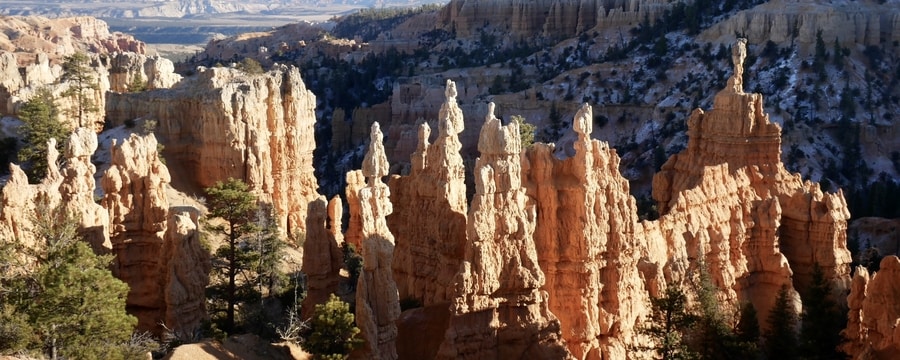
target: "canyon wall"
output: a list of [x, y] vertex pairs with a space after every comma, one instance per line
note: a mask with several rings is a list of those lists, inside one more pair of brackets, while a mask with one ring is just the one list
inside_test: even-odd
[[510, 35], [515, 40], [528, 40], [536, 34], [543, 38], [556, 39], [572, 37], [579, 33], [596, 27], [603, 29], [612, 28], [633, 27], [645, 18], [656, 19], [671, 4], [667, 1], [657, 0], [547, 0], [530, 1], [522, 0], [511, 1], [489, 0], [453, 0], [443, 8], [438, 20], [444, 27], [456, 32], [457, 36], [465, 38], [476, 36], [482, 28], [495, 29]]
[[197, 211], [188, 209], [194, 216], [180, 215], [181, 211], [170, 211], [165, 189], [169, 181], [169, 171], [159, 160], [155, 138], [151, 135], [146, 137], [132, 136], [111, 148], [111, 164], [101, 180], [104, 195], [99, 204], [95, 202], [95, 167], [89, 160], [98, 147], [97, 137], [91, 129], [79, 128], [68, 138], [63, 168], [56, 167], [59, 154], [55, 151], [55, 139], [48, 143], [48, 176], [40, 184], [29, 184], [24, 174], [17, 165], [11, 165], [12, 174], [3, 189], [2, 198], [0, 232], [28, 247], [38, 246], [33, 235], [56, 219], [46, 218], [48, 210], [57, 208], [75, 215], [79, 235], [98, 253], [116, 255], [112, 268], [114, 274], [129, 285], [130, 289], [126, 302], [126, 309], [138, 318], [138, 329], [162, 333], [161, 323], [176, 331], [193, 332], [207, 318], [204, 296], [210, 267], [209, 256], [199, 242]]
[[821, 31], [823, 40], [828, 44], [832, 44], [836, 39], [844, 46], [855, 44], [870, 45], [889, 44], [900, 39], [900, 15], [896, 11], [896, 4], [889, 2], [822, 3], [808, 0], [802, 1], [775, 0], [766, 2], [751, 9], [741, 11], [728, 19], [712, 26], [701, 34], [700, 39], [704, 41], [726, 42], [733, 38], [735, 34], [741, 34], [754, 44], [762, 44], [770, 40], [778, 44], [788, 43], [794, 40], [810, 46], [815, 43], [817, 34]]
[[230, 68], [201, 69], [196, 75], [182, 80], [170, 89], [130, 94], [110, 93], [106, 108], [107, 120], [114, 126], [135, 119], [155, 119], [158, 123], [156, 133], [165, 148], [164, 154], [170, 165], [186, 173], [183, 187], [194, 192], [230, 177], [244, 180], [263, 202], [272, 203], [278, 215], [280, 229], [288, 234], [306, 231], [307, 205], [318, 198], [316, 180], [313, 174], [312, 155], [315, 145], [313, 130], [315, 122], [315, 97], [305, 86], [296, 67], [279, 66], [264, 74], [252, 75]]
[[100, 204], [108, 211], [111, 222], [111, 239], [116, 257], [112, 272], [119, 278], [129, 284], [130, 288], [126, 302], [132, 313], [139, 312], [140, 328], [154, 329], [156, 319], [160, 318], [164, 283], [155, 275], [159, 270], [165, 236], [167, 229], [169, 203], [164, 189], [171, 179], [168, 170], [160, 161], [156, 149], [156, 139], [151, 135], [145, 138], [132, 134], [128, 139], [118, 144], [115, 139], [110, 149], [111, 164], [101, 180], [104, 196]]
[[116, 32], [111, 33], [106, 22], [95, 18], [86, 16], [57, 18], [53, 19], [39, 16], [5, 16], [0, 18], [0, 29], [5, 30], [0, 33], [0, 50], [17, 54], [21, 66], [32, 63], [39, 54], [45, 54], [55, 63], [63, 57], [79, 52], [86, 52], [102, 54], [116, 52], [132, 52], [144, 54], [146, 50], [146, 45], [131, 36]]

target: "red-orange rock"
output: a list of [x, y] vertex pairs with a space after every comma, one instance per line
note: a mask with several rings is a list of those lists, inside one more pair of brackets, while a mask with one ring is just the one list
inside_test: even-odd
[[574, 156], [562, 160], [554, 156], [554, 145], [536, 144], [527, 151], [526, 185], [536, 204], [538, 214], [534, 236], [539, 263], [547, 278], [543, 288], [548, 293], [550, 310], [559, 318], [563, 336], [572, 355], [579, 359], [624, 358], [627, 346], [636, 335], [635, 325], [647, 312], [650, 296], [638, 267], [646, 244], [635, 236], [637, 209], [634, 198], [630, 194], [628, 181], [618, 172], [619, 158], [608, 144], [590, 138], [592, 120], [591, 107], [585, 103], [575, 117], [573, 124], [577, 137]]
[[893, 254], [882, 259], [879, 270], [870, 277], [865, 268], [857, 267], [848, 301], [850, 309], [847, 329], [843, 333], [848, 342], [844, 344], [844, 350], [855, 359], [890, 359], [895, 357], [900, 350], [900, 284], [900, 259]]
[[846, 291], [849, 281], [849, 252], [846, 247], [846, 224], [849, 214], [842, 193], [824, 194], [816, 183], [803, 182], [798, 174], [790, 174], [780, 161], [781, 135], [779, 125], [770, 122], [763, 110], [762, 95], [744, 93], [741, 88], [742, 43], [738, 43], [734, 54], [735, 74], [728, 82], [729, 87], [716, 94], [714, 108], [707, 112], [695, 109], [688, 121], [688, 148], [668, 160], [653, 180], [653, 197], [657, 200], [660, 212], [659, 228], [668, 245], [669, 257], [683, 262], [680, 272], [695, 271], [700, 262], [709, 269], [714, 285], [720, 290], [718, 296], [721, 304], [734, 308], [747, 301], [752, 302], [763, 320], [773, 304], [775, 295], [782, 285], [795, 289], [805, 289], [809, 286], [814, 266], [819, 265], [833, 286], [835, 296]]
[[494, 115], [492, 103], [481, 131], [479, 143], [480, 156], [475, 165], [476, 190], [468, 216], [465, 256], [456, 279], [455, 297], [451, 305], [451, 316], [449, 326], [437, 355], [437, 359], [476, 359], [493, 358], [513, 359], [534, 358], [561, 359], [570, 357], [561, 335], [559, 322], [550, 310], [546, 292], [541, 289], [545, 281], [544, 274], [539, 267], [533, 237], [535, 218], [534, 204], [529, 200], [522, 185], [521, 148], [518, 125], [513, 123], [504, 127]]
[[165, 146], [165, 155], [170, 166], [182, 169], [189, 178], [187, 182], [200, 187], [207, 187], [230, 177], [242, 179], [258, 194], [261, 201], [271, 203], [279, 216], [278, 224], [281, 230], [289, 234], [306, 231], [307, 204], [318, 198], [316, 180], [313, 173], [312, 152], [315, 147], [313, 129], [315, 122], [315, 97], [305, 86], [296, 67], [279, 66], [264, 74], [256, 75], [246, 74], [237, 69], [223, 68], [206, 69], [166, 90], [129, 94], [110, 93], [107, 106], [108, 120], [113, 124], [120, 124], [127, 120], [139, 118], [150, 118], [158, 121], [157, 135]]
[[164, 242], [160, 256], [161, 288], [164, 296], [163, 319], [165, 326], [176, 334], [189, 336], [199, 329], [208, 320], [205, 291], [208, 284], [211, 265], [210, 255], [200, 242], [200, 235], [196, 209], [186, 209], [172, 208], [168, 220]]
[[374, 123], [371, 128], [371, 137], [368, 150], [362, 164], [362, 174], [367, 180], [366, 186], [359, 190], [358, 194], [361, 205], [360, 217], [362, 225], [362, 246], [359, 251], [363, 259], [363, 267], [359, 275], [356, 291], [356, 320], [362, 338], [366, 341], [359, 355], [366, 359], [397, 359], [396, 345], [397, 333], [396, 322], [400, 315], [400, 308], [397, 287], [393, 279], [391, 268], [394, 248], [394, 238], [388, 228], [385, 217], [393, 211], [388, 187], [382, 180], [388, 173], [389, 166], [384, 150], [382, 134], [378, 123]]
[[343, 254], [341, 250], [343, 238], [340, 232], [341, 208], [340, 198], [335, 198], [327, 204], [323, 196], [309, 204], [308, 209], [306, 239], [303, 246], [303, 256], [302, 271], [307, 277], [307, 294], [303, 301], [301, 308], [301, 318], [306, 319], [312, 316], [316, 304], [324, 304], [331, 294], [337, 293], [340, 278], [339, 273], [343, 263]]
[[459, 153], [461, 146], [457, 135], [464, 129], [462, 112], [457, 105], [455, 84], [448, 80], [446, 90], [446, 100], [440, 111], [438, 136], [434, 144], [429, 144], [430, 127], [423, 123], [419, 130], [419, 145], [411, 157], [412, 168], [409, 176], [392, 178], [390, 182], [394, 213], [387, 217], [388, 224], [396, 238], [393, 265], [394, 277], [397, 283], [401, 299], [415, 301], [425, 306], [440, 303], [448, 303], [452, 297], [453, 282], [462, 259], [466, 240], [466, 191], [463, 159]]
[[110, 232], [115, 258], [113, 269], [114, 274], [129, 285], [130, 289], [126, 302], [130, 311], [138, 317], [140, 330], [159, 330], [156, 325], [162, 318], [165, 305], [161, 267], [164, 260], [162, 250], [167, 229], [169, 205], [166, 190], [170, 177], [168, 170], [159, 159], [156, 139], [152, 134], [144, 137], [133, 134], [118, 145], [114, 139], [110, 151], [111, 164], [101, 180], [104, 196], [100, 203], [108, 213], [110, 221]]

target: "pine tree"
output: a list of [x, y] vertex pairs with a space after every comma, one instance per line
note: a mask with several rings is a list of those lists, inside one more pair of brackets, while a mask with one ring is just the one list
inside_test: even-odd
[[697, 321], [697, 317], [687, 309], [687, 299], [684, 293], [677, 286], [669, 285], [663, 297], [651, 299], [652, 312], [643, 326], [639, 328], [639, 332], [650, 337], [653, 341], [653, 346], [638, 345], [637, 350], [645, 351], [650, 350], [655, 352], [661, 359], [668, 360], [695, 359], [697, 355], [689, 350], [684, 335]]
[[788, 289], [787, 285], [783, 285], [778, 294], [774, 305], [769, 314], [767, 319], [769, 328], [765, 335], [765, 351], [768, 358], [773, 359], [796, 359], [798, 354], [797, 343], [797, 339], [795, 331], [796, 325], [796, 316], [791, 306]]
[[351, 351], [362, 345], [363, 341], [355, 336], [361, 331], [354, 325], [355, 317], [349, 310], [349, 304], [342, 301], [332, 293], [329, 299], [325, 304], [317, 304], [309, 324], [310, 334], [302, 346], [307, 351], [313, 355], [315, 359], [346, 359]]
[[99, 86], [93, 75], [93, 71], [90, 66], [91, 59], [88, 55], [79, 52], [64, 58], [63, 67], [63, 74], [60, 80], [69, 84], [69, 88], [62, 94], [65, 97], [72, 98], [75, 103], [73, 108], [67, 110], [67, 115], [76, 118], [79, 127], [86, 127], [85, 118], [87, 114], [98, 111], [99, 109], [90, 92], [99, 90]]
[[845, 316], [838, 311], [838, 306], [832, 298], [831, 285], [825, 278], [820, 266], [816, 262], [812, 276], [812, 282], [803, 299], [804, 307], [800, 337], [801, 344], [800, 348], [806, 359], [833, 359], [841, 357], [837, 349], [841, 341], [840, 333], [845, 324], [843, 320]]
[[230, 178], [224, 182], [220, 181], [206, 190], [210, 217], [223, 219], [225, 224], [209, 226], [210, 230], [226, 236], [227, 243], [216, 250], [213, 269], [225, 282], [211, 286], [211, 295], [214, 301], [225, 304], [223, 309], [212, 309], [214, 313], [225, 312], [222, 329], [231, 334], [236, 330], [236, 312], [239, 304], [248, 305], [240, 307], [249, 311], [260, 309], [250, 305], [260, 305], [263, 294], [272, 296], [284, 277], [278, 268], [278, 263], [285, 245], [273, 220], [275, 216], [259, 205], [256, 196], [251, 193], [248, 185], [241, 180]]
[[28, 265], [24, 262], [15, 262], [19, 265], [13, 277], [6, 277], [4, 285], [8, 290], [7, 295], [0, 299], [0, 309], [14, 309], [25, 316], [10, 317], [20, 330], [31, 332], [22, 339], [18, 339], [12, 348], [22, 348], [23, 340], [29, 342], [24, 348], [44, 350], [51, 359], [63, 358], [76, 359], [121, 359], [137, 320], [126, 313], [125, 308], [128, 286], [113, 276], [108, 269], [113, 256], [100, 256], [93, 253], [89, 246], [78, 237], [75, 217], [60, 208], [50, 209], [39, 204], [32, 221], [35, 226], [32, 232], [40, 244], [33, 248], [25, 248], [18, 242], [6, 242], [7, 246], [13, 246], [17, 253], [34, 259], [34, 265]]
[[51, 138], [56, 139], [56, 151], [62, 151], [71, 132], [65, 125], [58, 120], [58, 113], [52, 93], [46, 88], [39, 90], [35, 96], [24, 104], [18, 111], [18, 115], [23, 124], [20, 129], [23, 139], [24, 145], [18, 154], [19, 161], [29, 163], [24, 169], [31, 183], [37, 183], [46, 177], [48, 169], [47, 157], [48, 149], [48, 142]]

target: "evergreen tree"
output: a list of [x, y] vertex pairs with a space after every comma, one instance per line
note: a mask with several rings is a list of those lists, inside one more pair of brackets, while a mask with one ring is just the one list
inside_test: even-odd
[[534, 143], [535, 125], [525, 122], [525, 118], [520, 115], [512, 115], [511, 120], [519, 125], [519, 132], [522, 148], [530, 148]]
[[225, 312], [225, 317], [221, 323], [222, 329], [231, 334], [236, 330], [236, 312], [239, 304], [244, 304], [243, 309], [250, 310], [261, 310], [252, 306], [260, 304], [263, 294], [272, 295], [283, 277], [282, 273], [278, 270], [278, 265], [284, 246], [273, 220], [275, 216], [259, 206], [256, 196], [251, 193], [248, 185], [241, 180], [230, 178], [224, 182], [220, 181], [206, 190], [210, 217], [223, 219], [224, 224], [209, 226], [209, 229], [226, 237], [226, 244], [216, 250], [212, 269], [224, 282], [210, 286], [210, 295], [215, 303], [219, 304], [223, 308], [211, 308], [215, 319], [218, 313]]
[[248, 74], [252, 75], [256, 75], [261, 74], [265, 72], [260, 63], [256, 60], [249, 57], [245, 57], [238, 66], [238, 68]]
[[765, 335], [765, 350], [766, 354], [769, 359], [796, 359], [798, 354], [797, 339], [795, 331], [796, 323], [796, 316], [792, 308], [789, 296], [788, 287], [783, 285], [778, 294], [774, 305], [769, 314], [767, 320], [769, 328]]
[[[32, 232], [40, 244], [33, 248], [23, 247], [21, 242], [6, 242], [6, 246], [15, 248], [15, 255], [7, 258], [7, 264], [16, 265], [16, 269], [5, 273], [3, 284], [6, 294], [0, 298], [0, 316], [7, 320], [0, 329], [14, 327], [23, 332], [19, 337], [0, 346], [0, 352], [25, 349], [43, 349], [51, 359], [63, 358], [74, 359], [122, 359], [137, 320], [125, 312], [125, 302], [129, 286], [114, 277], [108, 269], [113, 256], [97, 256], [77, 235], [77, 224], [72, 215], [59, 208], [51, 209], [39, 205], [33, 220], [35, 227]], [[34, 264], [13, 257], [26, 256], [34, 260]], [[11, 308], [19, 313], [13, 316], [6, 315]]]
[[812, 282], [804, 297], [804, 312], [802, 316], [802, 321], [800, 337], [801, 344], [800, 349], [806, 359], [834, 359], [842, 357], [837, 349], [841, 341], [840, 331], [845, 327], [844, 316], [838, 311], [838, 307], [832, 298], [831, 285], [825, 278], [820, 266], [816, 262], [812, 276]]
[[138, 70], [132, 80], [127, 86], [129, 92], [142, 92], [147, 90], [147, 82], [143, 78], [143, 72]]
[[40, 89], [33, 98], [26, 102], [18, 111], [18, 115], [23, 124], [20, 129], [23, 139], [24, 145], [18, 154], [19, 161], [28, 163], [24, 169], [31, 183], [37, 183], [46, 177], [48, 169], [47, 157], [48, 149], [48, 141], [52, 138], [57, 140], [56, 147], [57, 151], [62, 151], [71, 132], [65, 125], [58, 120], [58, 114], [52, 93], [47, 89]]
[[62, 94], [65, 97], [72, 98], [74, 102], [74, 108], [66, 110], [68, 115], [77, 119], [79, 127], [86, 127], [85, 118], [87, 114], [100, 110], [94, 101], [91, 92], [99, 90], [99, 86], [93, 75], [93, 71], [90, 66], [91, 58], [83, 53], [79, 52], [64, 58], [63, 67], [63, 74], [60, 80], [69, 84], [69, 88]]
[[355, 317], [349, 310], [349, 304], [342, 301], [332, 293], [329, 299], [325, 304], [317, 304], [309, 324], [310, 334], [302, 346], [307, 351], [312, 354], [314, 359], [347, 359], [349, 352], [362, 345], [363, 340], [355, 337], [360, 331], [355, 325]]
[[651, 299], [652, 313], [646, 320], [645, 324], [639, 329], [640, 333], [650, 337], [653, 341], [653, 346], [638, 345], [637, 350], [645, 351], [649, 350], [654, 351], [662, 360], [671, 360], [694, 359], [697, 355], [689, 350], [684, 335], [697, 321], [697, 317], [689, 312], [687, 308], [687, 298], [681, 289], [673, 285], [669, 285], [663, 297]]
[[758, 342], [760, 335], [759, 323], [757, 317], [757, 312], [752, 303], [748, 302], [741, 309], [739, 321], [737, 326], [736, 333], [739, 341], [754, 343]]

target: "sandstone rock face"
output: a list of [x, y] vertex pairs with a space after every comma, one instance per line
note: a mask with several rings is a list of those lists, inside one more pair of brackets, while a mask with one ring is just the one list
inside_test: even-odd
[[453, 282], [463, 257], [466, 240], [466, 190], [463, 160], [459, 153], [461, 146], [458, 135], [463, 129], [463, 115], [456, 103], [456, 85], [448, 80], [446, 90], [446, 100], [440, 110], [438, 136], [434, 144], [429, 144], [430, 127], [426, 124], [420, 125], [418, 149], [411, 156], [411, 175], [404, 177], [395, 177], [390, 181], [392, 200], [396, 211], [387, 218], [388, 224], [396, 236], [396, 247], [394, 251], [393, 272], [402, 299], [412, 299], [425, 306], [448, 302], [452, 299]]
[[361, 204], [362, 240], [361, 254], [363, 258], [363, 268], [359, 276], [356, 295], [356, 321], [366, 342], [361, 352], [362, 359], [397, 359], [396, 347], [397, 331], [396, 321], [400, 315], [400, 308], [397, 287], [392, 275], [391, 267], [394, 249], [394, 238], [387, 226], [385, 217], [393, 211], [388, 187], [381, 179], [388, 174], [388, 164], [383, 145], [383, 138], [379, 124], [375, 123], [372, 127], [369, 148], [363, 162], [362, 174], [367, 180], [366, 186], [359, 190], [359, 200]]
[[211, 269], [210, 255], [200, 242], [199, 225], [196, 218], [189, 215], [197, 209], [185, 211], [173, 207], [168, 219], [166, 232], [160, 258], [161, 282], [164, 299], [163, 317], [166, 327], [180, 334], [191, 334], [209, 319], [206, 309], [205, 291], [209, 281], [209, 273]]
[[793, 40], [802, 44], [811, 45], [815, 43], [817, 32], [821, 31], [826, 42], [833, 42], [835, 38], [845, 47], [853, 44], [874, 45], [893, 42], [900, 39], [900, 27], [896, 10], [896, 4], [882, 2], [846, 3], [777, 0], [764, 3], [751, 9], [740, 12], [730, 18], [711, 27], [700, 35], [700, 40], [724, 42], [733, 37], [735, 33], [745, 34], [751, 43], [760, 44], [770, 40], [776, 43], [785, 43]]
[[[744, 93], [739, 85], [743, 82], [735, 75], [728, 81], [729, 87], [716, 94], [714, 108], [708, 112], [695, 109], [688, 121], [688, 148], [669, 159], [653, 180], [653, 197], [657, 200], [661, 217], [657, 224], [666, 242], [669, 258], [683, 259], [683, 271], [698, 267], [700, 262], [709, 269], [721, 303], [736, 306], [749, 300], [759, 312], [761, 320], [765, 318], [781, 285], [800, 290], [807, 289], [815, 265], [820, 266], [833, 287], [835, 296], [844, 293], [848, 286], [850, 257], [846, 245], [846, 224], [849, 214], [842, 193], [828, 194], [822, 192], [817, 184], [802, 181], [798, 174], [789, 174], [780, 161], [780, 127], [770, 122], [763, 110], [761, 95]], [[742, 74], [741, 51], [735, 53], [735, 74]], [[677, 264], [668, 264], [673, 272]]]
[[493, 114], [492, 103], [486, 121], [481, 130], [479, 145], [481, 156], [477, 161], [475, 169], [476, 192], [468, 216], [465, 257], [456, 279], [455, 297], [452, 302], [450, 324], [438, 353], [438, 359], [482, 359], [486, 358], [507, 359], [533, 358], [560, 359], [570, 357], [560, 333], [559, 322], [550, 310], [546, 292], [541, 289], [546, 279], [539, 266], [533, 237], [535, 218], [534, 204], [529, 201], [521, 182], [521, 147], [518, 124], [503, 126]]
[[630, 195], [628, 182], [619, 172], [619, 158], [608, 144], [590, 138], [593, 119], [590, 105], [584, 104], [574, 119], [574, 129], [577, 134], [574, 156], [561, 160], [555, 157], [553, 145], [536, 144], [527, 151], [526, 185], [537, 206], [537, 216], [534, 237], [539, 263], [547, 278], [543, 288], [548, 293], [550, 310], [559, 317], [563, 336], [570, 351], [577, 359], [626, 358], [626, 343], [635, 337], [635, 324], [648, 313], [649, 292], [645, 285], [643, 274], [639, 273], [639, 260], [645, 256], [647, 245], [635, 236], [637, 209], [634, 198]]
[[104, 196], [100, 204], [108, 213], [113, 251], [116, 256], [113, 271], [118, 278], [129, 284], [130, 289], [126, 303], [128, 310], [139, 318], [139, 328], [146, 330], [156, 329], [156, 324], [162, 317], [165, 307], [164, 290], [160, 287], [166, 284], [161, 280], [160, 266], [164, 260], [162, 250], [167, 230], [169, 204], [166, 194], [166, 186], [171, 180], [169, 172], [159, 159], [156, 139], [152, 134], [144, 137], [133, 134], [119, 145], [114, 139], [110, 149], [111, 155], [110, 167], [101, 180]]
[[287, 233], [306, 232], [307, 204], [318, 198], [316, 180], [313, 174], [312, 152], [315, 147], [313, 128], [315, 121], [315, 97], [306, 87], [297, 68], [282, 66], [261, 75], [248, 75], [236, 69], [216, 68], [202, 70], [197, 75], [185, 79], [170, 89], [132, 94], [110, 93], [106, 108], [108, 120], [114, 125], [122, 124], [126, 119], [150, 118], [158, 121], [157, 135], [166, 147], [165, 156], [171, 166], [181, 168], [190, 178], [186, 180], [195, 187], [208, 187], [229, 177], [244, 179], [258, 195], [261, 201], [272, 203], [280, 217], [278, 226]]
[[880, 264], [880, 270], [870, 277], [867, 270], [862, 267], [858, 267], [852, 282], [851, 291], [848, 297], [849, 317], [847, 328], [842, 334], [848, 341], [844, 346], [844, 350], [855, 359], [888, 359], [896, 356], [900, 348], [900, 327], [897, 326], [900, 321], [900, 307], [897, 300], [900, 296], [900, 260], [895, 255], [884, 257]]
[[323, 196], [309, 204], [308, 210], [306, 239], [303, 248], [302, 272], [307, 275], [307, 294], [303, 301], [301, 309], [301, 318], [306, 319], [312, 316], [316, 304], [321, 304], [327, 301], [330, 294], [337, 293], [340, 278], [339, 273], [343, 263], [343, 254], [341, 248], [343, 237], [340, 231], [342, 210], [340, 199], [335, 198], [327, 204]]

